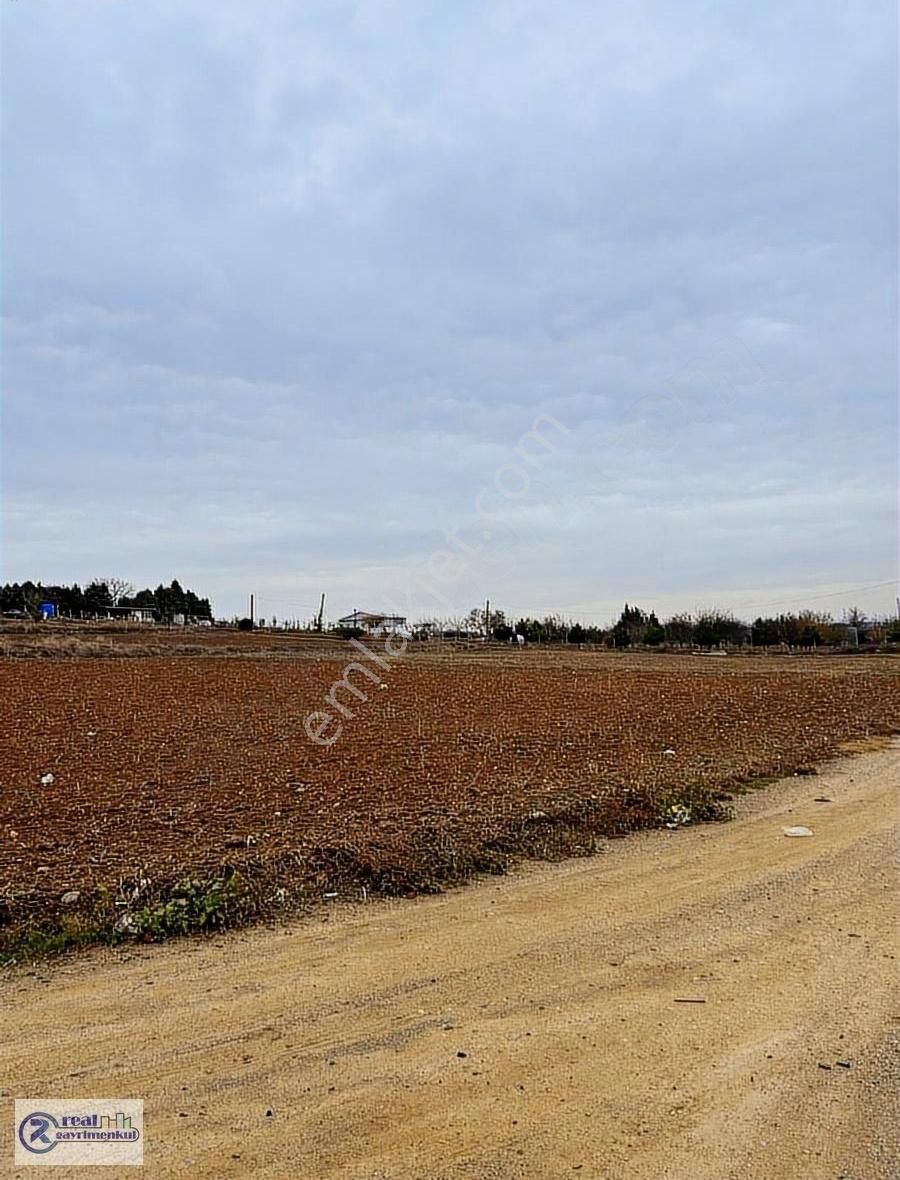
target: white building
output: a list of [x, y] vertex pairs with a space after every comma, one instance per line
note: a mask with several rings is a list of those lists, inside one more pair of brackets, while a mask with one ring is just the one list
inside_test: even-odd
[[401, 616], [355, 610], [354, 612], [338, 620], [337, 627], [342, 630], [357, 630], [374, 637], [382, 637], [392, 635], [397, 635], [407, 638], [411, 638], [411, 634], [408, 629], [406, 617]]

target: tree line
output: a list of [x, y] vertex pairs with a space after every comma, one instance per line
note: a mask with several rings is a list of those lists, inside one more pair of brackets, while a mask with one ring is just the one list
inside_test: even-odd
[[442, 638], [489, 637], [500, 642], [512, 642], [519, 635], [529, 644], [590, 644], [618, 648], [643, 647], [689, 647], [782, 646], [799, 647], [837, 646], [847, 643], [900, 643], [900, 620], [868, 618], [859, 608], [849, 608], [839, 622], [827, 613], [806, 610], [757, 618], [751, 622], [739, 619], [731, 612], [714, 608], [693, 614], [681, 612], [661, 621], [655, 612], [626, 603], [616, 623], [610, 627], [588, 625], [554, 614], [510, 620], [502, 609], [491, 610], [489, 618], [484, 608], [475, 608], [459, 619], [426, 619], [414, 628], [418, 638]]
[[0, 587], [0, 614], [20, 614], [36, 619], [40, 617], [42, 603], [52, 603], [59, 616], [74, 618], [96, 618], [124, 612], [129, 608], [149, 610], [156, 622], [170, 622], [177, 616], [200, 621], [213, 621], [211, 602], [184, 588], [176, 578], [167, 587], [161, 584], [154, 590], [148, 588], [138, 591], [125, 580], [111, 577], [95, 579], [82, 589], [80, 585], [49, 585], [38, 582], [8, 583]]
[[[473, 608], [465, 617], [424, 619], [413, 628], [416, 639], [490, 638], [499, 642], [515, 642], [518, 636], [527, 644], [585, 644], [619, 648], [646, 647], [798, 647], [839, 646], [848, 642], [871, 643], [900, 643], [900, 620], [868, 618], [858, 607], [847, 609], [839, 622], [827, 613], [806, 610], [757, 618], [751, 622], [739, 619], [731, 612], [714, 608], [694, 613], [679, 613], [661, 621], [655, 612], [626, 603], [617, 621], [609, 628], [566, 619], [558, 614], [512, 619], [501, 609]], [[131, 609], [148, 610], [156, 622], [171, 622], [179, 615], [186, 620], [213, 621], [210, 600], [182, 587], [179, 581], [138, 591], [123, 578], [95, 578], [87, 585], [52, 585], [29, 581], [0, 585], [0, 614], [40, 618], [42, 603], [52, 603], [62, 618], [102, 618]]]

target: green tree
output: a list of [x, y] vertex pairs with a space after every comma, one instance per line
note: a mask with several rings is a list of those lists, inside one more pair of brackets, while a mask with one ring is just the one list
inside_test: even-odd
[[114, 605], [113, 599], [106, 581], [95, 580], [84, 590], [84, 608], [87, 613], [103, 615]]
[[581, 624], [576, 622], [568, 631], [567, 642], [571, 644], [580, 644], [586, 642], [587, 635], [585, 629]]
[[658, 646], [666, 639], [666, 632], [656, 616], [655, 612], [651, 612], [647, 620], [642, 637], [642, 641], [645, 645], [652, 646]]
[[631, 606], [626, 602], [619, 619], [611, 631], [615, 647], [627, 647], [642, 641], [643, 635], [649, 618], [639, 607]]
[[822, 638], [817, 628], [814, 626], [807, 624], [798, 637], [798, 641], [799, 646], [808, 647], [815, 647], [820, 645]]
[[759, 647], [774, 646], [781, 642], [777, 619], [758, 617], [752, 625], [751, 636], [753, 645]]
[[690, 645], [694, 639], [694, 620], [690, 614], [682, 613], [673, 616], [665, 623], [664, 628], [666, 640], [670, 643], [681, 645]]
[[725, 644], [736, 645], [743, 643], [747, 637], [748, 626], [731, 613], [713, 608], [700, 613], [697, 618], [694, 631], [695, 642], [704, 647], [713, 647]]

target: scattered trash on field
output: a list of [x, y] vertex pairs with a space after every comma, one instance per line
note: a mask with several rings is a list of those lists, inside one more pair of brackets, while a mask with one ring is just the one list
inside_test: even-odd
[[787, 837], [809, 837], [813, 836], [812, 830], [807, 827], [798, 824], [797, 826], [787, 827], [783, 829], [783, 834]]
[[663, 818], [665, 827], [672, 830], [690, 823], [692, 818], [692, 813], [690, 808], [682, 804], [673, 804], [666, 811]]
[[54, 775], [48, 772], [40, 777], [40, 784], [43, 786], [48, 786], [53, 784], [55, 780]]
[[129, 913], [125, 913], [115, 923], [113, 929], [115, 933], [129, 935], [136, 935], [139, 931], [138, 925], [133, 915]]

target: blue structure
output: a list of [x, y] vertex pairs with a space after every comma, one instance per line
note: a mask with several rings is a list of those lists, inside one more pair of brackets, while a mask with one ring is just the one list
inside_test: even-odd
[[54, 603], [46, 602], [41, 603], [39, 608], [42, 620], [46, 620], [54, 618], [56, 615], [56, 606]]

